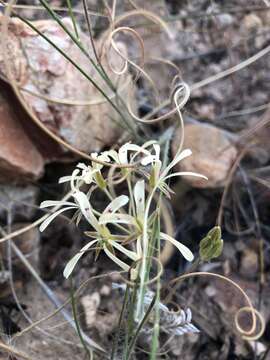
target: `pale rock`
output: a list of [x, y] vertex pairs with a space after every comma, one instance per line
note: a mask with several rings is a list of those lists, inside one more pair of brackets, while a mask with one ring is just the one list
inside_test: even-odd
[[253, 279], [252, 278], [256, 277], [259, 269], [258, 255], [255, 251], [248, 248], [245, 248], [241, 255], [241, 259], [240, 272], [244, 277]]
[[91, 327], [95, 324], [97, 313], [98, 308], [101, 300], [100, 295], [98, 292], [94, 292], [94, 293], [90, 295], [86, 295], [81, 298], [81, 303], [84, 310], [85, 316], [85, 320], [87, 327]]
[[[7, 73], [4, 62], [4, 51], [11, 64], [11, 68], [20, 87], [22, 95], [28, 106], [45, 126], [74, 147], [86, 152], [99, 151], [105, 146], [111, 146], [119, 137], [124, 130], [116, 123], [120, 120], [118, 114], [109, 103], [90, 82], [78, 70], [44, 39], [22, 22], [17, 19], [11, 19], [9, 26], [8, 41], [8, 49], [0, 49], [0, 72], [5, 77]], [[112, 93], [108, 86], [97, 72], [85, 54], [78, 48], [64, 31], [52, 20], [40, 20], [33, 23], [40, 32], [49, 38], [94, 80], [110, 98]], [[115, 75], [109, 67], [106, 55], [103, 56], [104, 66], [111, 81], [117, 88], [122, 98], [126, 99], [131, 79], [130, 74]], [[80, 38], [88, 52], [90, 58], [94, 59], [93, 53], [88, 36], [80, 31]], [[108, 55], [116, 68], [121, 68], [124, 60], [114, 52]], [[72, 25], [70, 19], [63, 19], [64, 24], [73, 32]], [[103, 43], [103, 39], [95, 43], [99, 52]], [[89, 102], [96, 103], [89, 106]], [[0, 17], [0, 29], [1, 27], [1, 15]]]
[[[231, 142], [225, 132], [213, 126], [206, 124], [189, 124], [185, 126], [185, 135], [184, 148], [190, 148], [193, 154], [179, 163], [176, 170], [183, 171], [189, 171], [199, 173], [208, 177], [208, 181], [206, 180], [190, 176], [185, 176], [184, 178], [191, 186], [201, 188], [214, 188], [223, 187], [225, 184], [230, 170], [237, 156], [237, 150]], [[173, 154], [175, 155], [178, 149], [181, 133], [180, 129], [174, 137], [172, 147]]]
[[260, 29], [263, 26], [262, 21], [260, 17], [253, 13], [249, 13], [251, 14], [246, 15], [243, 20], [243, 24], [242, 25], [245, 30], [252, 31]]

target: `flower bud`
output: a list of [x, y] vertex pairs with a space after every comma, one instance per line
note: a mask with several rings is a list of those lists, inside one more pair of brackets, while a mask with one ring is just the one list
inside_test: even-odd
[[106, 188], [107, 184], [105, 180], [100, 172], [98, 172], [94, 174], [94, 177], [96, 182], [100, 189], [104, 190]]
[[219, 226], [216, 226], [210, 230], [206, 236], [201, 240], [200, 245], [200, 259], [204, 261], [210, 261], [211, 259], [219, 257], [221, 255], [223, 248], [223, 241], [221, 238], [221, 230]]

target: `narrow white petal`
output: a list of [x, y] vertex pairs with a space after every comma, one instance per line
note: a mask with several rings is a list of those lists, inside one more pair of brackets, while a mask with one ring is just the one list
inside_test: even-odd
[[145, 209], [145, 184], [144, 180], [141, 180], [137, 182], [134, 187], [134, 196], [136, 207], [137, 217], [141, 220], [143, 220]]
[[68, 278], [73, 271], [78, 261], [88, 249], [94, 245], [98, 240], [96, 239], [92, 241], [91, 241], [81, 249], [79, 253], [78, 253], [70, 260], [69, 261], [65, 267], [64, 272], [63, 274], [65, 278]]
[[190, 309], [191, 308], [187, 308], [186, 312], [186, 316], [187, 316], [186, 322], [190, 323], [192, 319], [192, 313]]
[[103, 214], [110, 213], [114, 213], [122, 207], [126, 205], [129, 201], [129, 200], [128, 196], [124, 195], [120, 195], [122, 196], [117, 197], [107, 206], [103, 212]]
[[88, 198], [85, 193], [84, 193], [80, 191], [76, 191], [72, 196], [75, 198], [78, 203], [81, 210], [85, 218], [92, 226], [95, 230], [99, 231], [99, 225], [97, 220], [93, 212]]
[[141, 165], [146, 166], [153, 163], [154, 162], [156, 158], [155, 159], [155, 155], [151, 155], [144, 157], [141, 161]]
[[110, 153], [106, 151], [102, 152], [98, 157], [98, 159], [103, 161], [105, 162], [109, 162], [111, 161], [110, 156], [109, 158]]
[[166, 180], [173, 177], [182, 176], [192, 176], [202, 178], [206, 180], [207, 180], [209, 179], [205, 176], [201, 174], [192, 172], [175, 172], [177, 173], [173, 173], [165, 177], [164, 180]]
[[52, 221], [59, 215], [65, 211], [72, 210], [70, 209], [75, 209], [78, 207], [74, 206], [72, 206], [70, 207], [62, 208], [46, 218], [42, 223], [39, 228], [39, 229], [42, 233]]
[[120, 164], [127, 164], [128, 162], [127, 154], [127, 150], [125, 149], [121, 149], [121, 147], [118, 153], [119, 160]]
[[115, 214], [105, 213], [107, 214], [102, 214], [99, 219], [99, 224], [105, 224], [109, 223], [114, 224], [120, 223], [118, 224], [131, 224], [135, 225], [135, 221], [133, 217], [131, 215], [125, 214]]
[[135, 154], [131, 157], [132, 161], [136, 158], [135, 157], [142, 153], [148, 156], [149, 154], [150, 156], [150, 152], [142, 147], [135, 144], [127, 143], [120, 147], [119, 152], [119, 158], [126, 163], [128, 162], [127, 154], [129, 150], [130, 151], [137, 153]]
[[77, 177], [80, 172], [80, 170], [79, 169], [75, 169], [72, 174], [71, 177], [71, 189], [74, 191], [76, 191], [75, 181], [79, 178]]
[[194, 257], [192, 253], [186, 246], [179, 242], [177, 240], [166, 234], [161, 232], [160, 235], [161, 239], [166, 240], [172, 243], [181, 253], [185, 258], [187, 260], [191, 262], [192, 260], [193, 262]]
[[59, 178], [58, 182], [59, 184], [71, 181], [72, 176], [64, 176], [60, 178]]
[[190, 149], [186, 149], [177, 154], [176, 155], [172, 161], [165, 169], [162, 175], [166, 175], [170, 170], [171, 169], [179, 162], [188, 157], [192, 155], [192, 151]]
[[40, 208], [44, 208], [58, 206], [75, 206], [77, 205], [71, 202], [59, 201], [55, 200], [57, 201], [51, 200], [45, 200], [47, 201], [44, 201], [40, 204]]
[[109, 258], [120, 267], [125, 271], [129, 271], [130, 266], [129, 266], [125, 263], [119, 259], [113, 254], [112, 254], [106, 246], [104, 246], [104, 251]]
[[116, 163], [119, 163], [119, 157], [117, 151], [113, 150], [108, 150], [110, 151], [106, 151], [106, 155], [107, 155], [113, 159]]
[[117, 242], [113, 240], [112, 241], [111, 239], [110, 244], [119, 251], [121, 252], [131, 259], [135, 261], [137, 261], [139, 257], [138, 256], [136, 253], [127, 249]]
[[160, 145], [158, 144], [154, 144], [153, 147], [155, 151], [155, 155], [157, 161], [158, 160], [160, 159]]
[[142, 147], [138, 145], [130, 143], [128, 143], [124, 144], [124, 145], [120, 147], [119, 152], [122, 151], [128, 151], [139, 152], [137, 153], [141, 152], [148, 153], [150, 152], [146, 150]]
[[77, 168], [84, 170], [85, 170], [89, 167], [84, 163], [78, 163], [77, 166]]
[[141, 236], [139, 236], [136, 242], [136, 248], [139, 259], [140, 258], [142, 257], [142, 251], [141, 240], [142, 242]]

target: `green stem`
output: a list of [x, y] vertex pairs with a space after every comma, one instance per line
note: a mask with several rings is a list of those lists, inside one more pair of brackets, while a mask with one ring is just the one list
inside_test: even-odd
[[71, 302], [73, 314], [75, 324], [76, 328], [80, 341], [85, 351], [88, 358], [89, 359], [93, 358], [92, 357], [90, 351], [87, 346], [82, 335], [79, 322], [77, 316], [76, 305], [73, 288], [73, 284], [72, 277], [70, 281], [71, 287], [70, 291], [71, 297]]
[[114, 338], [112, 351], [110, 359], [113, 360], [114, 360], [114, 358], [115, 352], [119, 342], [120, 333], [124, 316], [125, 310], [128, 303], [129, 295], [129, 288], [127, 285], [125, 292], [124, 299], [120, 315], [118, 323], [117, 332]]
[[77, 41], [80, 42], [80, 39], [76, 23], [76, 21], [73, 11], [72, 7], [71, 2], [70, 0], [66, 0], [67, 2], [68, 10], [71, 20], [72, 18], [73, 27], [75, 32], [76, 38], [77, 36]]
[[132, 340], [128, 349], [127, 357], [126, 360], [129, 360], [132, 354], [133, 349], [135, 345], [137, 338], [141, 330], [146, 323], [153, 308], [155, 304], [157, 299], [156, 295], [155, 295], [152, 300], [142, 320], [137, 328], [136, 332], [132, 338]]
[[[156, 292], [155, 313], [154, 324], [153, 329], [153, 333], [151, 351], [150, 360], [155, 360], [157, 356], [157, 353], [159, 345], [160, 320], [160, 308], [159, 310], [160, 297], [161, 285], [160, 278], [158, 278], [156, 284]], [[152, 245], [153, 251], [156, 247], [156, 255], [159, 260], [160, 256], [160, 215], [158, 212], [154, 226], [154, 230], [153, 243]]]

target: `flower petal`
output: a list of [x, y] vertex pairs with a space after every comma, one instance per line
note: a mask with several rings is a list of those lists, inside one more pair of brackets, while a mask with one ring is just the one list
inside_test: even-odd
[[104, 246], [104, 251], [109, 258], [120, 267], [125, 271], [129, 271], [130, 266], [129, 266], [125, 263], [119, 259], [113, 254], [112, 254], [106, 246]]
[[142, 240], [140, 235], [137, 239], [136, 244], [136, 250], [139, 258], [143, 257], [142, 256], [142, 249], [141, 242]]
[[64, 176], [60, 178], [59, 178], [58, 182], [59, 184], [71, 181], [72, 177], [73, 176], [68, 175], [70, 176]]
[[59, 210], [47, 217], [42, 223], [39, 228], [39, 229], [42, 233], [52, 221], [59, 215], [65, 211], [72, 210], [70, 209], [75, 209], [78, 207], [74, 206], [69, 206], [71, 207], [66, 207]]
[[88, 168], [88, 166], [84, 163], [78, 163], [77, 166], [77, 168], [84, 170]]
[[173, 173], [165, 177], [164, 180], [166, 180], [173, 177], [180, 176], [192, 176], [202, 178], [206, 180], [207, 180], [209, 179], [205, 176], [201, 174], [192, 172], [175, 172], [177, 173]]
[[110, 240], [110, 244], [119, 251], [126, 255], [128, 257], [135, 261], [137, 261], [139, 257], [138, 256], [136, 253], [127, 249], [117, 242], [113, 240]]
[[96, 238], [95, 240], [91, 241], [81, 249], [79, 253], [78, 253], [74, 256], [69, 261], [65, 267], [63, 274], [65, 278], [68, 278], [73, 271], [78, 261], [88, 249], [98, 241]]
[[185, 258], [188, 261], [193, 261], [194, 257], [194, 256], [190, 250], [186, 246], [179, 242], [177, 240], [166, 234], [161, 232], [160, 234], [160, 238], [164, 240], [166, 240], [172, 243], [181, 253]]
[[71, 178], [71, 189], [74, 191], [76, 191], [75, 181], [78, 179], [78, 175], [80, 172], [80, 170], [79, 169], [75, 169], [72, 173]]
[[155, 151], [155, 155], [157, 161], [158, 160], [160, 159], [160, 145], [158, 144], [153, 144], [153, 147]]
[[106, 151], [106, 155], [110, 157], [117, 163], [119, 163], [119, 157], [117, 151], [113, 150], [108, 150], [110, 151]]
[[71, 202], [59, 201], [55, 200], [57, 201], [51, 200], [45, 200], [47, 201], [43, 201], [40, 205], [40, 208], [44, 208], [56, 206], [66, 206], [64, 205], [71, 206], [75, 206], [77, 205]]
[[72, 196], [75, 198], [78, 203], [81, 210], [85, 218], [92, 226], [95, 230], [99, 231], [99, 224], [93, 212], [88, 198], [85, 193], [84, 193], [80, 191], [75, 191]]
[[105, 209], [103, 212], [103, 214], [110, 213], [114, 213], [120, 209], [122, 207], [126, 205], [129, 201], [129, 200], [128, 196], [124, 195], [120, 195], [122, 196], [117, 197], [113, 200], [111, 202]]
[[185, 149], [179, 153], [178, 152], [174, 158], [165, 169], [163, 173], [162, 174], [163, 176], [167, 175], [170, 170], [171, 169], [179, 162], [188, 157], [191, 155], [192, 155], [192, 151], [189, 149]]
[[134, 187], [134, 196], [136, 207], [137, 216], [142, 222], [143, 220], [145, 209], [145, 184], [144, 180], [141, 180], [137, 182]]
[[117, 214], [105, 213], [107, 214], [102, 214], [99, 219], [99, 224], [105, 224], [109, 223], [114, 224], [131, 224], [136, 225], [135, 220], [131, 215], [125, 214]]
[[119, 158], [121, 163], [128, 163], [128, 160], [127, 155], [128, 151], [136, 152], [135, 156], [131, 157], [133, 161], [135, 157], [141, 153], [143, 153], [147, 155], [148, 157], [150, 154], [150, 152], [144, 148], [135, 144], [129, 143], [127, 143], [120, 147], [119, 152]]
[[155, 155], [149, 155], [145, 157], [141, 160], [141, 165], [146, 166], [153, 163], [155, 160]]

